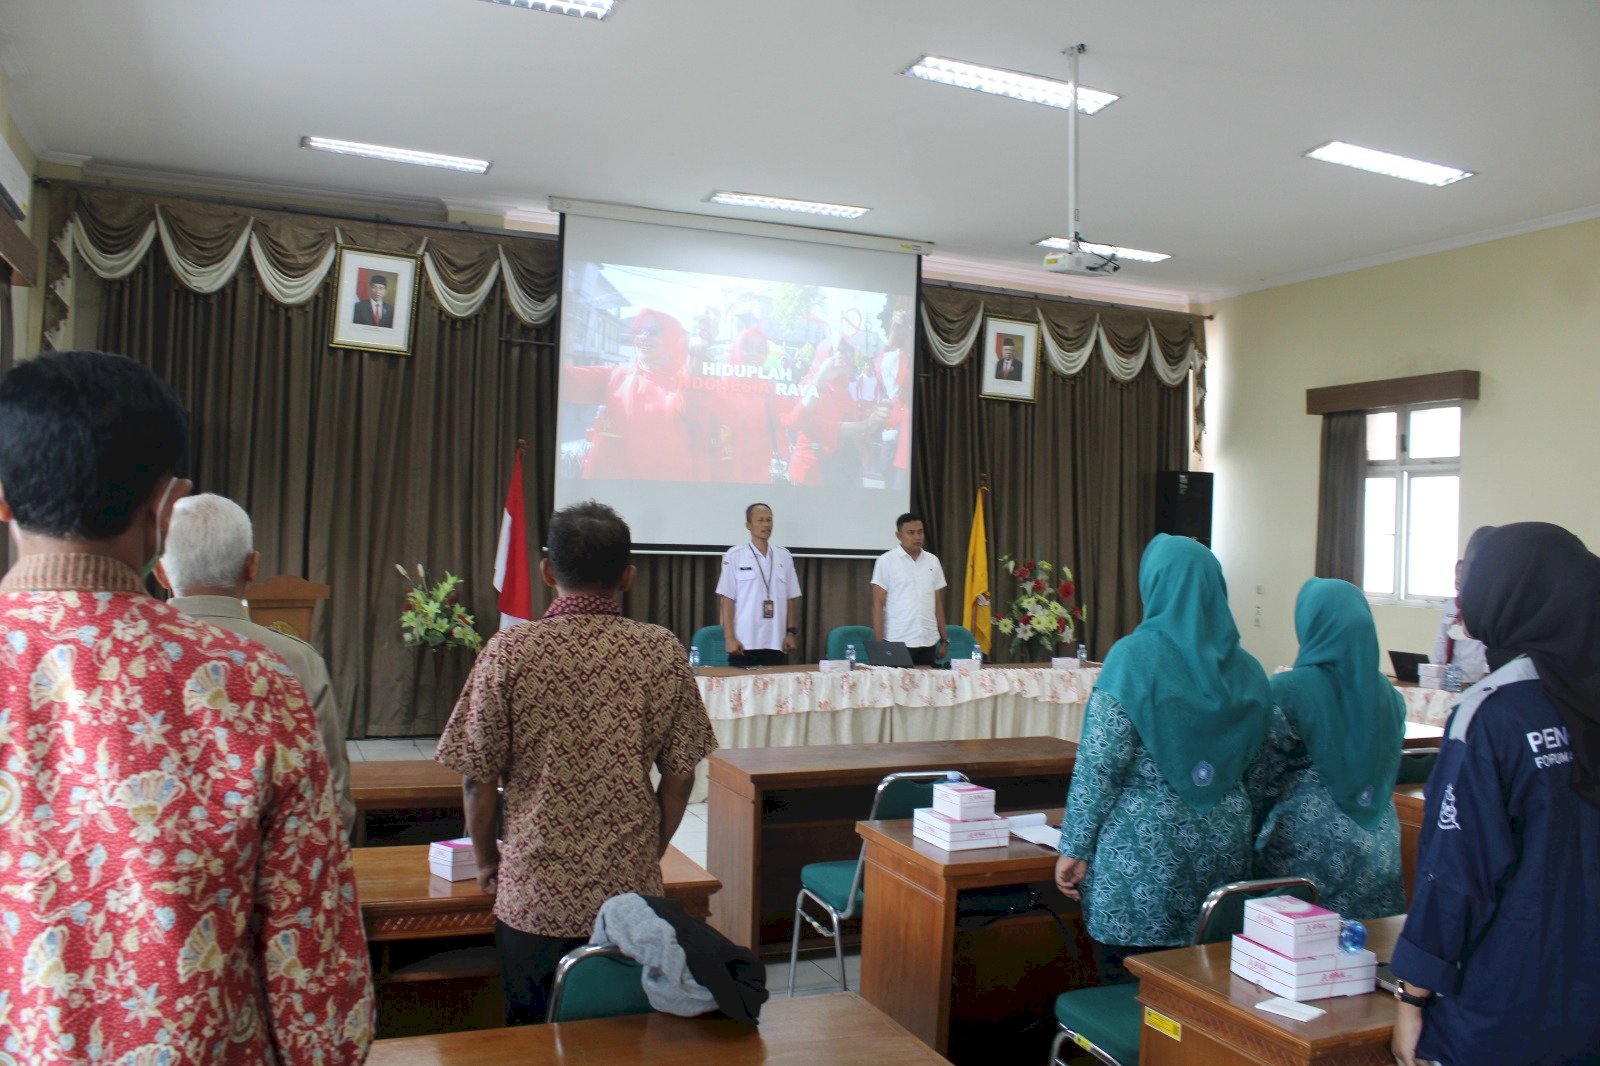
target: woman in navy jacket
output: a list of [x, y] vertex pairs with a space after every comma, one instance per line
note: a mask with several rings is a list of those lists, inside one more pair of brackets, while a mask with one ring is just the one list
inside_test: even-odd
[[1464, 626], [1487, 645], [1491, 674], [1462, 695], [1452, 714], [1438, 763], [1428, 783], [1414, 899], [1390, 966], [1401, 983], [1392, 1051], [1403, 1066], [1430, 1060], [1451, 1066], [1480, 1063], [1556, 1064], [1600, 1063], [1600, 689], [1600, 562], [1573, 534], [1551, 524], [1521, 523], [1477, 531], [1469, 544], [1461, 593]]

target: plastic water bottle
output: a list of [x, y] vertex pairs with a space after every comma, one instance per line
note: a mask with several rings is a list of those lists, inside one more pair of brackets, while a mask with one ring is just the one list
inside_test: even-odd
[[1082, 670], [1087, 668], [1089, 663], [1086, 644], [1080, 642], [1077, 646], [1077, 669]]
[[690, 646], [688, 653], [688, 663], [692, 674], [698, 674], [701, 664], [700, 655], [698, 647]]
[[846, 655], [846, 659], [849, 664], [849, 669], [853, 670], [857, 660], [856, 647], [852, 644], [847, 644]]
[[974, 669], [981, 668], [983, 658], [981, 650], [975, 643], [970, 654]]
[[1345, 919], [1341, 921], [1339, 941], [1340, 952], [1353, 953], [1362, 951], [1365, 947], [1367, 940], [1367, 931], [1363, 923], [1357, 920]]
[[1462, 692], [1465, 686], [1463, 673], [1459, 665], [1455, 663], [1451, 663], [1446, 666], [1444, 673], [1443, 686], [1446, 691], [1453, 692]]

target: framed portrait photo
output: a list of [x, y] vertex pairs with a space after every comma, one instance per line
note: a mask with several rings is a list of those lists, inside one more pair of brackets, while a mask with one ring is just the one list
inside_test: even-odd
[[985, 320], [983, 347], [980, 354], [982, 359], [981, 397], [1024, 402], [1035, 402], [1039, 365], [1039, 324], [991, 317]]
[[382, 252], [343, 245], [338, 248], [336, 302], [332, 321], [330, 346], [407, 355], [411, 352], [417, 305], [420, 257], [410, 254]]

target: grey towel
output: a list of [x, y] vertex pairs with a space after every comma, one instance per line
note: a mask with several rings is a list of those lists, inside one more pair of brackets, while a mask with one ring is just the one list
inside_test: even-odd
[[685, 953], [679, 945], [672, 925], [659, 917], [639, 894], [627, 893], [607, 899], [600, 908], [590, 942], [599, 945], [614, 945], [643, 967], [642, 987], [653, 1008], [664, 1013], [690, 1017], [718, 1009], [714, 997], [691, 973]]

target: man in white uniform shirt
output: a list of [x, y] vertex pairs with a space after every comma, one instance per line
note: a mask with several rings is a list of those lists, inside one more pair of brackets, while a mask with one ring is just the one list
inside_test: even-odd
[[720, 599], [720, 617], [731, 667], [783, 665], [797, 646], [798, 605], [792, 603], [802, 595], [792, 557], [785, 548], [770, 544], [775, 519], [770, 506], [757, 502], [746, 507], [746, 526], [751, 538], [748, 544], [731, 547], [723, 556], [721, 573], [716, 591]]
[[876, 639], [901, 642], [906, 645], [915, 664], [932, 666], [947, 649], [944, 607], [941, 592], [947, 585], [939, 560], [931, 553], [922, 550], [925, 537], [924, 523], [918, 514], [906, 513], [897, 518], [896, 538], [900, 546], [877, 558], [872, 577], [873, 627]]

